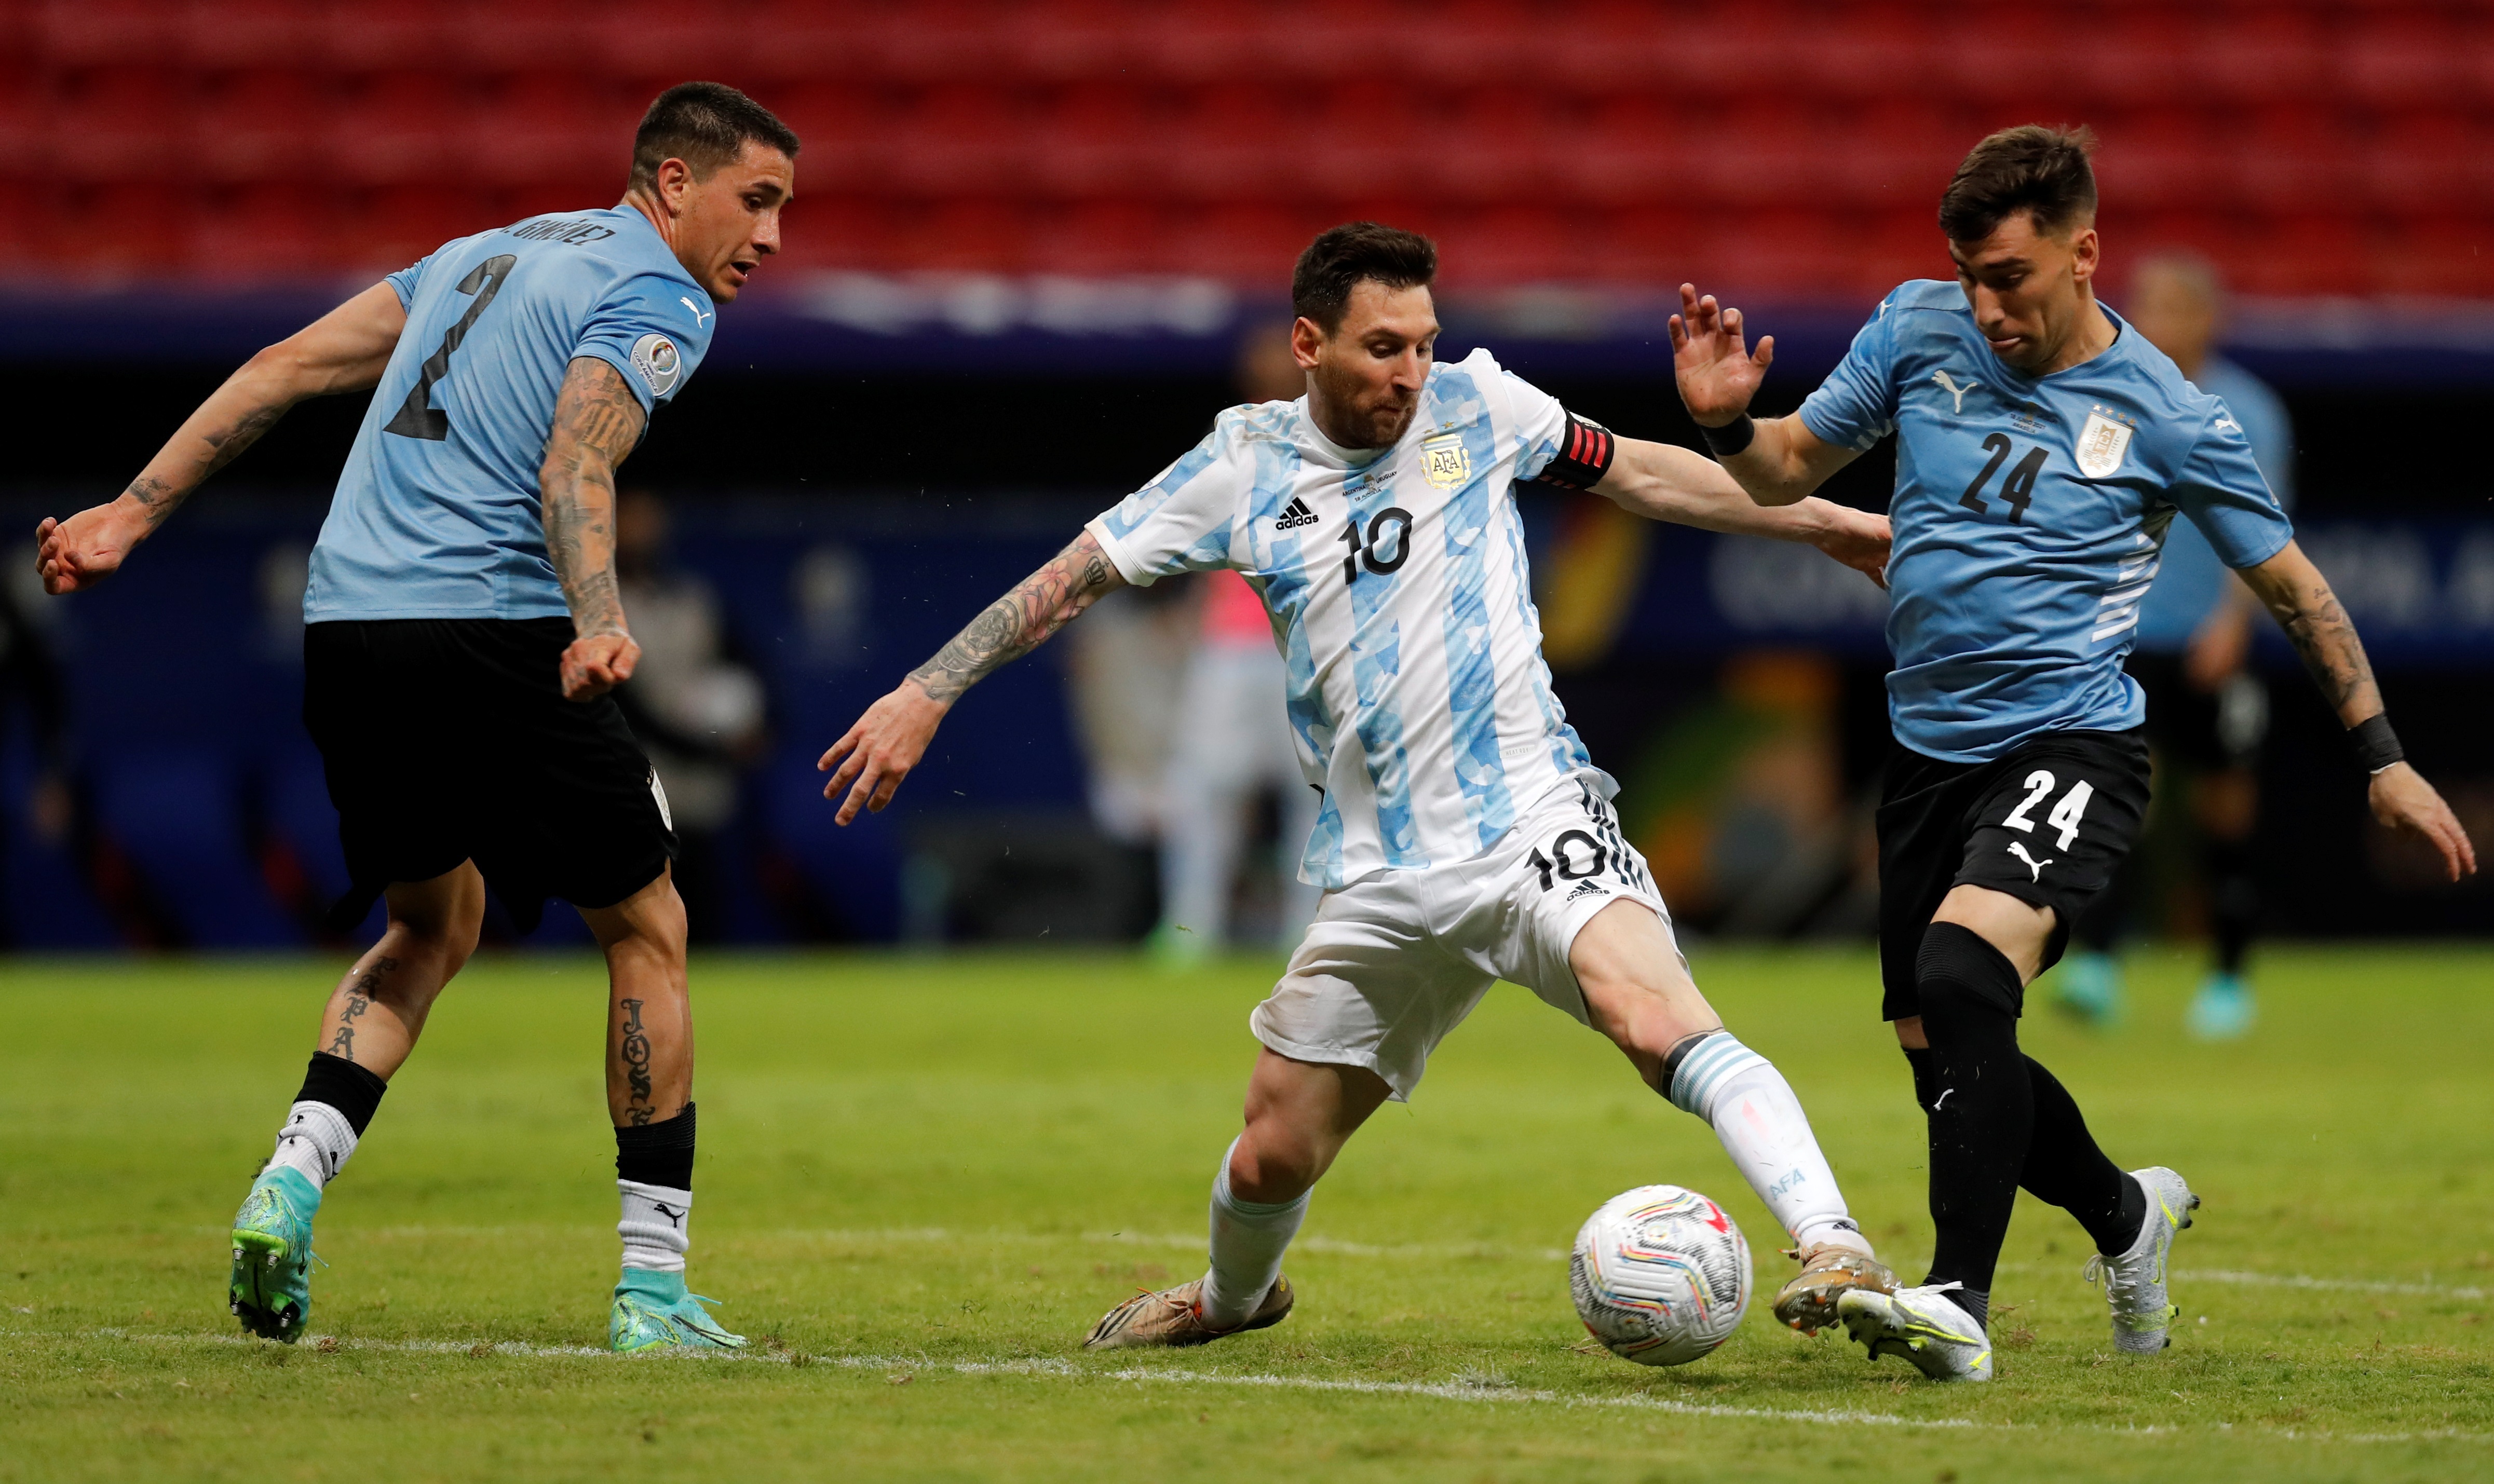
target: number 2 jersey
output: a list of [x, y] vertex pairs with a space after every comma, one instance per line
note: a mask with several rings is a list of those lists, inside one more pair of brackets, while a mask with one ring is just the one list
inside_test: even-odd
[[2071, 729], [2127, 730], [2144, 721], [2144, 695], [2123, 669], [2169, 527], [2177, 511], [2196, 526], [2230, 568], [2264, 562], [2287, 545], [2293, 531], [2227, 405], [2193, 388], [2168, 357], [2107, 309], [2118, 334], [2111, 348], [2085, 363], [2038, 379], [2020, 374], [1992, 353], [1957, 283], [1914, 280], [1896, 288], [1856, 337], [1847, 357], [1799, 410], [1810, 431], [1828, 443], [1865, 451], [1893, 431], [1898, 438], [1887, 637], [1895, 661], [1888, 682], [1891, 721], [1899, 742], [1936, 760], [1990, 762], [2041, 734]]
[[614, 364], [648, 414], [681, 389], [708, 349], [717, 308], [640, 211], [619, 207], [540, 217], [452, 242], [387, 279], [408, 314], [407, 324], [366, 411], [311, 560], [305, 621], [562, 617], [568, 611], [545, 548], [538, 473], [569, 361], [592, 356]]
[[1607, 800], [1617, 787], [1593, 766], [1550, 686], [1512, 486], [1540, 477], [1588, 486], [1610, 462], [1610, 435], [1569, 417], [1556, 400], [1501, 370], [1485, 349], [1461, 362], [1432, 366], [1410, 429], [1386, 450], [1345, 450], [1319, 432], [1302, 400], [1237, 407], [1221, 412], [1209, 436], [1157, 479], [1086, 526], [1126, 581], [1141, 586], [1182, 570], [1238, 569], [1262, 599], [1287, 668], [1289, 717], [1304, 776], [1324, 795], [1299, 875], [1331, 890], [1384, 868], [1414, 868], [1475, 858], [1572, 774], [1587, 773]]

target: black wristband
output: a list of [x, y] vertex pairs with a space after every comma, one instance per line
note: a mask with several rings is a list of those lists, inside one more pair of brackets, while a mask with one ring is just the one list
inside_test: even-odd
[[2347, 731], [2347, 737], [2360, 763], [2369, 773], [2377, 773], [2405, 759], [2404, 750], [2384, 713], [2378, 713]]
[[1732, 423], [1719, 428], [1700, 427], [1699, 431], [1710, 450], [1719, 459], [1737, 455], [1747, 449], [1754, 439], [1755, 423], [1746, 411]]

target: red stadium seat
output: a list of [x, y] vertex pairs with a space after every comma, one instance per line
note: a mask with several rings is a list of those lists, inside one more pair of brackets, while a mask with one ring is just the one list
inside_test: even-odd
[[581, 181], [602, 177], [610, 182], [610, 197], [620, 197], [628, 175], [632, 135], [645, 102], [573, 73], [522, 74], [503, 79], [459, 118], [460, 155], [480, 181], [504, 184]]
[[421, 186], [397, 186], [351, 194], [347, 199], [343, 231], [350, 245], [341, 253], [346, 267], [380, 275], [410, 265], [446, 242], [518, 220], [474, 191], [432, 181]]
[[1108, 83], [1084, 83], [1062, 89], [1049, 103], [1043, 127], [1035, 135], [1028, 167], [1033, 187], [1042, 196], [1057, 199], [1112, 197], [1127, 199], [1158, 197], [1165, 192], [1167, 177], [1162, 159], [1168, 120], [1162, 102], [1134, 87]]
[[1515, 86], [1480, 86], [1465, 92], [1445, 121], [1430, 124], [1414, 164], [1427, 187], [1455, 201], [1553, 203], [1573, 195], [1574, 184], [1562, 167], [1563, 149], [1557, 141], [1580, 131], [1567, 129], [1563, 101], [1540, 89]]
[[181, 172], [181, 144], [193, 93], [188, 76], [169, 70], [119, 67], [82, 70], [67, 75], [46, 100], [49, 158], [68, 179], [78, 181], [172, 180]]
[[334, 169], [344, 181], [354, 184], [388, 185], [424, 180], [445, 180], [465, 167], [457, 128], [474, 97], [459, 80], [438, 73], [398, 73], [363, 78], [345, 91], [335, 122], [321, 141]]
[[1573, 135], [1548, 137], [1544, 143], [1553, 188], [1571, 200], [1634, 209], [1681, 205], [1703, 195], [1700, 175], [1690, 165], [1696, 138], [1676, 109], [1664, 101], [1634, 93], [1622, 93], [1593, 104]]
[[1170, 124], [1170, 191], [1178, 199], [1222, 201], [1300, 200], [1313, 194], [1311, 170], [1297, 148], [1313, 128], [1304, 101], [1292, 98], [1281, 91], [1249, 85], [1229, 85], [1203, 89], [1182, 97]]
[[1034, 152], [1026, 100], [993, 83], [954, 83], [917, 90], [897, 114], [887, 144], [890, 188], [902, 196], [925, 199], [961, 196], [999, 197], [1022, 194], [1030, 185], [1027, 163]]
[[182, 11], [160, 0], [47, 0], [35, 9], [34, 40], [45, 65], [53, 68], [95, 66], [127, 67], [177, 63], [183, 55]]
[[331, 68], [350, 74], [429, 67], [445, 69], [455, 65], [454, 41], [466, 15], [444, 0], [357, 0], [357, 4], [316, 7], [307, 45]]
[[768, 104], [801, 137], [797, 186], [801, 199], [823, 195], [882, 190], [890, 177], [889, 142], [893, 125], [878, 93], [862, 84], [847, 81], [790, 85], [774, 90]]
[[303, 67], [316, 61], [322, 32], [310, 0], [195, 0], [179, 13], [183, 60], [192, 67], [210, 69], [263, 69]]
[[751, 32], [749, 19], [738, 12], [670, 0], [612, 0], [590, 10], [582, 27], [586, 54], [539, 58], [538, 66], [568, 67], [611, 76], [649, 80], [649, 92], [691, 77], [734, 81], [733, 74], [745, 67], [753, 52], [768, 46], [768, 38]]
[[190, 272], [210, 279], [272, 280], [303, 278], [309, 268], [335, 260], [327, 235], [338, 215], [325, 192], [298, 183], [267, 183], [211, 192], [191, 217], [186, 254]]
[[335, 101], [324, 78], [290, 71], [251, 71], [214, 78], [189, 121], [187, 158], [206, 181], [225, 183], [246, 182], [285, 176], [301, 179], [317, 172], [321, 145], [335, 117]]
[[1137, 201], [1096, 201], [1037, 213], [1032, 217], [1028, 244], [1030, 262], [1044, 272], [1090, 277], [1108, 277], [1171, 273], [1187, 267], [1171, 254], [1164, 210], [1151, 203]]

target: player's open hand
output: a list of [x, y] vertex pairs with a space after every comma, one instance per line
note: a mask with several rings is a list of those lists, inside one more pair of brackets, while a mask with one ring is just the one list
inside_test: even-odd
[[117, 501], [81, 511], [63, 521], [47, 517], [37, 527], [37, 568], [46, 593], [62, 594], [92, 587], [113, 573], [149, 531], [145, 519], [128, 514]]
[[839, 802], [835, 822], [845, 827], [862, 808], [880, 813], [924, 754], [949, 706], [930, 697], [915, 679], [908, 679], [872, 705], [818, 760], [818, 771], [831, 772], [823, 797]]
[[1887, 586], [1884, 572], [1891, 553], [1891, 527], [1887, 516], [1831, 503], [1831, 525], [1814, 542], [1829, 557], [1869, 576], [1883, 591]]
[[2449, 881], [2456, 882], [2478, 870], [2474, 847], [2466, 832], [2442, 797], [2411, 765], [2401, 761], [2372, 775], [2368, 800], [2376, 819], [2386, 827], [2410, 831], [2421, 837], [2441, 854]]
[[1774, 337], [1762, 337], [1753, 355], [1745, 343], [1741, 311], [1720, 307], [1713, 295], [1699, 295], [1691, 284], [1681, 286], [1683, 310], [1668, 320], [1679, 390], [1691, 416], [1702, 427], [1722, 427], [1732, 423], [1747, 410], [1773, 360]]
[[627, 633], [604, 632], [576, 638], [563, 653], [560, 669], [563, 691], [566, 700], [584, 702], [604, 694], [631, 678], [641, 654], [640, 647]]

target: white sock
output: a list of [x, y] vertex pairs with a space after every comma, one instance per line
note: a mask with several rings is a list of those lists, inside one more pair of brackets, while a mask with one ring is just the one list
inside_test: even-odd
[[356, 1147], [359, 1139], [344, 1112], [324, 1103], [305, 1101], [292, 1104], [286, 1124], [279, 1131], [274, 1154], [263, 1169], [284, 1166], [299, 1171], [319, 1189], [333, 1179]]
[[1281, 1204], [1240, 1201], [1232, 1195], [1230, 1170], [1235, 1140], [1222, 1160], [1210, 1200], [1210, 1265], [1201, 1289], [1200, 1316], [1208, 1326], [1222, 1330], [1244, 1322], [1264, 1299], [1280, 1273], [1283, 1256], [1305, 1217], [1310, 1192]]
[[1798, 1100], [1783, 1076], [1767, 1060], [1719, 1030], [1699, 1042], [1679, 1062], [1667, 1096], [1675, 1105], [1710, 1123], [1738, 1170], [1801, 1248], [1828, 1242], [1870, 1254], [1871, 1248], [1853, 1221]]
[[623, 1242], [623, 1268], [680, 1273], [684, 1270], [692, 1192], [618, 1179], [622, 1212], [618, 1229]]

